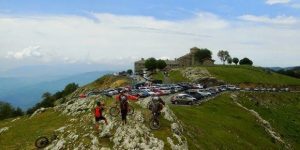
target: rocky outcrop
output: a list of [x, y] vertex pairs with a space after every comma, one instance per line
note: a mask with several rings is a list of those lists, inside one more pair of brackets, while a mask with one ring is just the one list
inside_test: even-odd
[[[186, 138], [182, 135], [183, 130], [182, 126], [176, 116], [168, 106], [167, 104], [163, 109], [162, 112], [163, 118], [171, 122], [170, 127], [172, 131], [172, 136], [168, 137], [167, 136], [167, 140], [173, 150], [188, 150], [188, 146]], [[147, 105], [151, 99], [152, 98], [146, 98], [141, 101], [138, 102], [138, 104], [144, 108], [147, 108]]]
[[32, 114], [30, 118], [32, 118], [37, 115], [46, 111], [48, 108], [42, 108], [44, 107], [41, 108], [37, 110]]
[[9, 130], [10, 127], [2, 127], [4, 128], [0, 128], [0, 135], [5, 132]]

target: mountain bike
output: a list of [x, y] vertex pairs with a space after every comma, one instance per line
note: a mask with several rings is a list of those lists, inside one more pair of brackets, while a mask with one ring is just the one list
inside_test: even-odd
[[[118, 104], [116, 104], [116, 105], [111, 107], [109, 111], [110, 115], [114, 117], [116, 117], [119, 113], [120, 115], [121, 110]], [[134, 108], [130, 105], [128, 105], [128, 113], [126, 114], [131, 115], [134, 113]]]
[[152, 116], [149, 122], [150, 128], [153, 130], [158, 130], [160, 128], [159, 113], [152, 113]]
[[49, 138], [51, 139], [49, 139], [45, 136], [40, 137], [36, 139], [35, 144], [36, 147], [39, 148], [44, 148], [48, 146], [51, 142], [59, 138], [58, 137], [58, 136], [54, 134]]

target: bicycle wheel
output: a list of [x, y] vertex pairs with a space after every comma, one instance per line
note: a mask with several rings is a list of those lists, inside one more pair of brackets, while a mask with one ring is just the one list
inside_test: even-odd
[[109, 113], [110, 111], [110, 115], [114, 117], [116, 117], [120, 112], [120, 110], [116, 107], [111, 107]]
[[35, 142], [35, 146], [38, 148], [44, 148], [49, 145], [49, 141], [47, 137], [39, 137]]
[[128, 108], [128, 115], [132, 115], [134, 112], [134, 108], [133, 107], [129, 105]]
[[158, 130], [160, 128], [160, 124], [159, 120], [157, 120], [153, 118], [150, 120], [150, 128], [153, 130]]

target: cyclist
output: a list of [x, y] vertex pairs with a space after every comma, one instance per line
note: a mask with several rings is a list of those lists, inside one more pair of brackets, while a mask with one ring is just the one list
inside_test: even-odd
[[138, 100], [138, 97], [137, 97], [130, 95], [129, 95], [124, 92], [127, 92], [123, 90], [119, 92], [121, 93], [116, 97], [117, 101], [121, 102], [120, 103], [120, 107], [121, 113], [122, 123], [123, 125], [127, 124], [127, 116], [129, 109], [128, 99], [129, 100]]
[[97, 106], [93, 109], [94, 117], [95, 115], [95, 128], [98, 133], [99, 131], [99, 121], [104, 120], [106, 125], [108, 125], [107, 119], [103, 116], [104, 104], [105, 103], [97, 102]]
[[165, 102], [158, 96], [154, 96], [152, 99], [152, 103], [149, 109], [150, 109], [153, 115], [155, 115], [159, 116], [161, 111], [165, 105]]
[[140, 98], [132, 95], [127, 94], [125, 90], [121, 90], [119, 95], [116, 96], [117, 103], [118, 102], [122, 101], [121, 100], [121, 97], [126, 97], [127, 100], [131, 100], [135, 101], [139, 99]]

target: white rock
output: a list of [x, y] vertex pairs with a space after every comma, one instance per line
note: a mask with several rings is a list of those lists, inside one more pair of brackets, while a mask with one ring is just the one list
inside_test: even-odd
[[20, 119], [20, 117], [17, 118], [12, 120], [11, 122], [14, 122]]
[[80, 135], [76, 135], [76, 134], [72, 132], [72, 134], [71, 132], [68, 136], [68, 139], [73, 142], [77, 140], [79, 136]]
[[62, 150], [66, 147], [65, 146], [66, 141], [62, 139], [61, 139], [45, 148], [45, 150]]
[[42, 108], [44, 107], [41, 108], [37, 110], [31, 115], [30, 119], [37, 115], [46, 111], [48, 109], [46, 108]]
[[9, 130], [10, 127], [2, 127], [4, 128], [0, 128], [0, 134], [1, 134]]
[[64, 127], [59, 127], [61, 128], [54, 130], [61, 133], [63, 133], [64, 132], [67, 127], [68, 126], [62, 126]]

